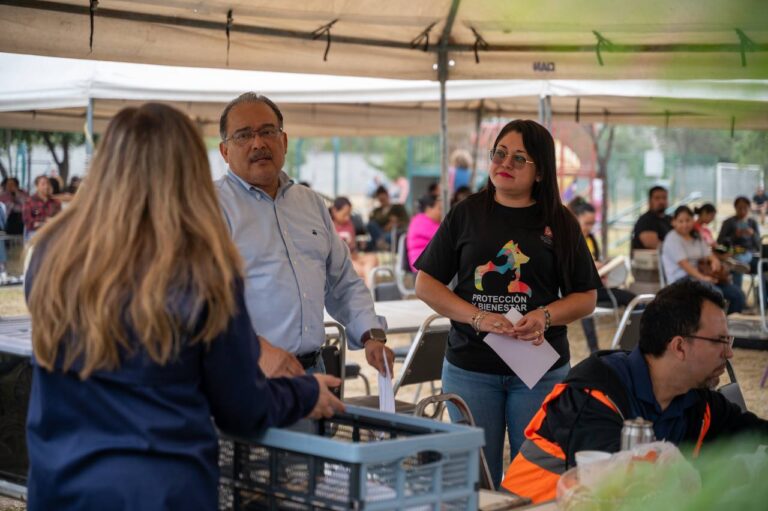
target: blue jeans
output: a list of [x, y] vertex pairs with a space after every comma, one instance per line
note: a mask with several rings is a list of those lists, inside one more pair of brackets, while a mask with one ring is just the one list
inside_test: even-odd
[[[745, 253], [737, 254], [733, 255], [733, 259], [737, 260], [739, 262], [752, 266], [751, 264], [753, 257], [752, 252], [743, 252]], [[738, 272], [731, 272], [733, 284], [737, 288], [742, 290], [743, 274]], [[753, 270], [753, 273], [757, 272]]]
[[720, 291], [728, 302], [728, 307], [727, 314], [738, 313], [742, 312], [745, 306], [745, 296], [741, 288], [733, 284], [717, 284], [716, 286]]
[[[457, 394], [467, 403], [477, 426], [485, 429], [485, 441], [484, 452], [491, 474], [494, 486], [499, 488], [503, 473], [504, 430], [508, 432], [510, 447], [510, 459], [514, 459], [524, 439], [524, 430], [554, 386], [563, 380], [570, 368], [569, 364], [548, 372], [531, 390], [516, 376], [506, 376], [469, 371], [459, 368], [444, 360], [442, 375], [443, 392]], [[458, 422], [462, 417], [455, 407], [449, 403], [448, 408], [452, 422]]]

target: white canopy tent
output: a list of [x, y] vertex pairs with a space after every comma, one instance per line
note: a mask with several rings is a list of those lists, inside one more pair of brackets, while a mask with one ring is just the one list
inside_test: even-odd
[[[768, 13], [763, 0], [647, 0], [643, 2], [617, 2], [613, 0], [541, 0], [534, 3], [494, 0], [391, 0], [384, 5], [378, 0], [341, 1], [311, 0], [289, 3], [279, 0], [89, 0], [0, 0], [0, 50], [20, 53], [147, 63], [416, 79], [437, 79], [440, 85], [440, 123], [443, 185], [447, 184], [447, 98], [445, 85], [448, 79], [768, 79]], [[540, 107], [546, 120], [554, 115], [555, 105], [543, 100]], [[672, 108], [665, 108], [665, 123]]]
[[[187, 112], [208, 135], [217, 135], [219, 116], [224, 104], [245, 90], [254, 90], [275, 100], [285, 112], [288, 132], [294, 136], [409, 134], [435, 133], [438, 127], [439, 111], [439, 84], [433, 81], [411, 81], [175, 67], [0, 54], [0, 75], [7, 78], [0, 85], [0, 126], [13, 128], [78, 131], [83, 129], [88, 107], [92, 101], [95, 132], [101, 131], [112, 116], [123, 106], [148, 101], [167, 101]], [[479, 109], [487, 115], [538, 117], [539, 97], [550, 96], [553, 118], [612, 123], [752, 129], [768, 129], [768, 81], [744, 80], [653, 81], [648, 80], [599, 81], [558, 80], [454, 80], [447, 83], [447, 105], [451, 129], [473, 130]]]
[[353, 1], [305, 0], [296, 3], [277, 0], [57, 0], [0, 0], [0, 49], [10, 52], [115, 61], [191, 66], [433, 80], [440, 78], [435, 68], [444, 52], [446, 79], [760, 79], [768, 77], [768, 11], [763, 0], [647, 0], [639, 2], [608, 0], [541, 0], [534, 2], [491, 0], [357, 0]]

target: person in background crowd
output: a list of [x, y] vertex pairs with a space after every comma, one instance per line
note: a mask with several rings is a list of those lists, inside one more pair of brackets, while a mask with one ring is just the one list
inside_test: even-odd
[[389, 193], [385, 187], [382, 185], [376, 189], [374, 196], [379, 205], [371, 212], [368, 224], [367, 229], [371, 237], [370, 250], [385, 250], [389, 248], [393, 242], [392, 237], [392, 231], [394, 227], [399, 231], [405, 230], [408, 224], [408, 214], [404, 207], [400, 204], [392, 204]]
[[451, 186], [450, 188], [454, 194], [462, 187], [471, 187], [470, 179], [471, 175], [471, 167], [472, 157], [468, 151], [461, 149], [457, 149], [452, 153], [451, 158], [450, 180]]
[[733, 357], [733, 335], [729, 336], [722, 295], [709, 285], [693, 280], [683, 280], [662, 288], [641, 316], [639, 345], [632, 351], [603, 351], [593, 354], [572, 369], [562, 384], [544, 400], [539, 411], [526, 430], [526, 439], [519, 455], [512, 461], [503, 483], [504, 488], [518, 495], [530, 498], [537, 503], [555, 498], [556, 486], [561, 474], [575, 465], [575, 453], [584, 450], [596, 450], [613, 453], [620, 450], [623, 419], [639, 417], [652, 422], [656, 439], [671, 442], [693, 457], [719, 439], [744, 433], [758, 434], [758, 442], [768, 442], [768, 422], [749, 412], [744, 412], [722, 394], [713, 390], [726, 368], [726, 361]]
[[674, 213], [672, 223], [674, 229], [668, 234], [663, 243], [661, 256], [667, 283], [672, 283], [687, 277], [716, 285], [728, 301], [728, 314], [741, 312], [745, 304], [745, 298], [742, 290], [730, 282], [730, 277], [727, 271], [721, 271], [721, 263], [717, 256], [712, 252], [712, 248], [701, 239], [693, 226], [693, 212], [686, 206], [679, 206]]
[[77, 176], [73, 176], [70, 180], [70, 185], [66, 188], [66, 192], [72, 195], [73, 195], [77, 192], [82, 181], [82, 179], [81, 178]]
[[10, 235], [22, 235], [24, 231], [23, 210], [24, 204], [28, 198], [28, 194], [20, 189], [18, 179], [14, 177], [8, 177], [2, 180], [2, 191], [0, 194], [0, 202], [5, 203], [6, 213], [6, 233]]
[[[576, 196], [568, 205], [578, 222], [595, 265], [598, 270], [604, 265], [599, 245], [595, 237], [592, 233], [596, 220], [595, 208], [581, 197]], [[599, 306], [613, 307], [614, 303], [611, 299], [611, 294], [618, 306], [627, 306], [636, 295], [628, 290], [617, 288], [606, 289], [602, 287], [597, 290], [597, 302]], [[598, 341], [594, 318], [590, 316], [580, 319], [590, 353], [598, 350]]]
[[436, 196], [440, 196], [441, 194], [440, 184], [439, 181], [435, 181], [431, 183], [430, 183], [427, 189], [427, 194], [433, 195]]
[[713, 247], [717, 244], [715, 240], [714, 236], [708, 226], [715, 219], [717, 211], [714, 205], [706, 203], [701, 206], [694, 208], [694, 212], [696, 216], [696, 220], [694, 224], [694, 229], [698, 232], [700, 237], [708, 246]]
[[[755, 273], [757, 268], [753, 253], [759, 253], [761, 249], [761, 240], [759, 227], [754, 219], [750, 217], [750, 202], [747, 197], [739, 196], [734, 200], [735, 215], [725, 220], [722, 225], [716, 243], [729, 246], [733, 258], [739, 262], [750, 266], [751, 272]], [[738, 272], [733, 272], [732, 276], [734, 285], [740, 289], [742, 288], [743, 274]]]
[[349, 349], [364, 349], [368, 363], [382, 374], [386, 374], [384, 358], [393, 368], [394, 354], [386, 345], [385, 320], [376, 315], [371, 294], [355, 271], [346, 246], [336, 233], [324, 200], [312, 190], [294, 183], [283, 170], [288, 141], [279, 107], [266, 97], [247, 91], [231, 101], [223, 110], [220, 120], [220, 151], [229, 168], [224, 176], [215, 183], [228, 229], [245, 262], [245, 297], [252, 324], [265, 336], [260, 339], [262, 352], [261, 367], [268, 376], [300, 374], [306, 371], [326, 371], [319, 349], [325, 342], [324, 309], [346, 329]]
[[761, 183], [757, 188], [756, 192], [753, 197], [754, 206], [755, 213], [759, 214], [760, 221], [760, 225], [765, 224], [766, 209], [768, 206], [768, 196], [765, 191], [764, 187]]
[[410, 270], [416, 272], [414, 264], [434, 236], [438, 229], [442, 218], [442, 202], [441, 198], [430, 194], [425, 194], [419, 201], [419, 208], [420, 212], [411, 219], [406, 236], [406, 249]]
[[[499, 485], [503, 471], [504, 435], [508, 433], [511, 458], [515, 456], [524, 438], [523, 431], [543, 399], [568, 372], [570, 358], [566, 325], [593, 312], [600, 281], [578, 224], [560, 200], [556, 174], [555, 144], [551, 134], [542, 126], [531, 120], [517, 120], [504, 125], [493, 143], [489, 179], [485, 192], [472, 195], [449, 212], [432, 240], [417, 261], [416, 294], [438, 313], [452, 319], [442, 377], [443, 391], [460, 395], [468, 404], [477, 426], [484, 429], [486, 442], [484, 449], [495, 487]], [[550, 369], [530, 390], [523, 382], [483, 339], [488, 332], [511, 336], [538, 345], [547, 340], [560, 356]], [[522, 317], [512, 323], [504, 314], [514, 307]], [[461, 419], [456, 409], [449, 405], [452, 421]], [[448, 286], [455, 275], [458, 282], [452, 291]]]
[[348, 246], [352, 263], [356, 272], [362, 279], [366, 280], [374, 267], [378, 266], [378, 257], [373, 253], [359, 252], [356, 239], [356, 229], [351, 219], [352, 215], [352, 205], [347, 197], [340, 196], [335, 199], [329, 210], [336, 232], [339, 236]]
[[671, 221], [671, 217], [665, 213], [668, 203], [668, 194], [666, 189], [660, 186], [654, 186], [649, 190], [648, 197], [648, 211], [639, 217], [634, 227], [632, 241], [631, 245], [633, 249], [656, 249], [660, 247], [667, 233], [672, 230]]
[[72, 200], [73, 196], [64, 185], [64, 181], [61, 176], [53, 172], [48, 177], [51, 187], [51, 196], [63, 205], [68, 204]]
[[[33, 375], [27, 423], [29, 461], [28, 510], [144, 510], [159, 509], [210, 510], [218, 507], [218, 429], [241, 436], [255, 435], [271, 426], [289, 425], [304, 416], [329, 417], [344, 407], [326, 387], [341, 383], [337, 378], [321, 375], [267, 380], [258, 367], [259, 345], [244, 303], [242, 261], [229, 236], [213, 189], [205, 144], [187, 115], [166, 105], [152, 103], [120, 110], [110, 122], [89, 171], [89, 186], [80, 191], [71, 205], [37, 233], [24, 287], [32, 321]], [[271, 309], [271, 301], [263, 300], [261, 307]]]
[[23, 209], [24, 234], [26, 241], [50, 218], [51, 218], [61, 211], [61, 203], [52, 196], [52, 189], [49, 178], [41, 175], [36, 178], [34, 182], [36, 189], [35, 194], [30, 196], [24, 204]]
[[451, 200], [451, 208], [468, 197], [473, 193], [470, 188], [466, 186], [461, 187], [457, 188]]

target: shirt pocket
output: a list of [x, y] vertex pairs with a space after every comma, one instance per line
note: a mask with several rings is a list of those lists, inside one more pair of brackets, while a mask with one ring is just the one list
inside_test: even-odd
[[293, 244], [298, 256], [305, 260], [314, 267], [317, 266], [324, 268], [331, 246], [331, 233], [321, 226], [308, 224], [307, 226], [296, 230], [293, 234]]

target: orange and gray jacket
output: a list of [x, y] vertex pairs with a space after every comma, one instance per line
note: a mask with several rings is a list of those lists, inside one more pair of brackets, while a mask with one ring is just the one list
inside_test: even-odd
[[[619, 451], [622, 425], [625, 418], [631, 418], [628, 390], [615, 372], [599, 358], [615, 352], [601, 350], [573, 368], [563, 382], [555, 386], [525, 430], [526, 439], [506, 472], [502, 486], [513, 493], [530, 498], [536, 503], [555, 498], [555, 488], [560, 475], [566, 470], [574, 466], [574, 453], [582, 450]], [[687, 428], [683, 450], [696, 457], [703, 444], [713, 441], [722, 435], [744, 432], [758, 432], [768, 435], [768, 423], [749, 412], [742, 412], [738, 406], [728, 401], [720, 393], [708, 390], [696, 390], [700, 397], [697, 404], [686, 409]]]

